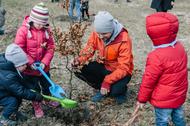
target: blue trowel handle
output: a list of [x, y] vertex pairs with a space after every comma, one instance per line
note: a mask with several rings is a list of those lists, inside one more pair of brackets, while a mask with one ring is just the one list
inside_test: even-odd
[[[51, 85], [51, 87], [56, 88], [54, 87], [58, 87], [57, 86], [49, 77], [40, 66], [40, 64], [40, 63], [38, 62], [34, 63], [34, 64], [38, 71], [39, 69], [40, 72], [47, 80]], [[67, 96], [64, 90], [62, 89], [65, 96]], [[61, 88], [61, 87], [60, 86], [60, 88]]]
[[40, 66], [40, 63], [36, 62], [38, 63], [34, 63], [34, 64], [38, 71], [39, 69], [40, 72], [47, 80], [51, 85], [52, 86], [54, 87], [56, 85], [54, 83], [44, 71]]

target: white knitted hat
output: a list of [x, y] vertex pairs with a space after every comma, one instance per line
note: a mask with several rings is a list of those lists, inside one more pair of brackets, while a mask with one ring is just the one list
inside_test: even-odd
[[33, 7], [30, 14], [29, 21], [30, 23], [31, 21], [39, 24], [46, 25], [48, 24], [49, 13], [48, 9], [45, 5], [45, 4], [41, 2], [41, 3], [38, 4]]

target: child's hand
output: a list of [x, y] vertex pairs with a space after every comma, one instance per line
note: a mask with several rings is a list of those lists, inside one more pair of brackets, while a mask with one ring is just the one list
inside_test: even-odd
[[[35, 63], [33, 63], [30, 67], [32, 68], [30, 69], [37, 70]], [[40, 63], [40, 67], [44, 70], [45, 68], [45, 64], [44, 63]]]
[[36, 96], [35, 101], [42, 101], [43, 100], [43, 96], [39, 93], [36, 93]]
[[137, 108], [143, 109], [146, 103], [140, 103], [138, 100], [136, 104], [137, 106]]
[[42, 94], [39, 93], [32, 89], [29, 90], [36, 94], [35, 101], [42, 101], [43, 99], [43, 98]]
[[47, 49], [47, 42], [43, 42], [45, 43], [41, 43], [41, 48]]
[[32, 70], [37, 70], [37, 69], [34, 63], [30, 66]]
[[174, 1], [171, 1], [171, 5], [174, 6]]
[[40, 63], [40, 67], [44, 70], [45, 68], [45, 64], [44, 63]]

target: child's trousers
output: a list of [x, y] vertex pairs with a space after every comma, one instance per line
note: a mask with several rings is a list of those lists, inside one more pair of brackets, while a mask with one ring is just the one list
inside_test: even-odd
[[167, 109], [159, 108], [155, 107], [156, 124], [156, 126], [168, 126], [169, 120], [171, 116], [172, 122], [173, 122], [175, 126], [186, 126], [185, 120], [184, 117], [183, 107], [182, 106], [174, 109]]
[[[81, 73], [76, 72], [75, 74], [76, 76], [84, 81], [85, 81], [92, 87], [96, 89], [101, 89], [101, 84], [103, 81], [106, 75], [110, 74], [111, 72], [106, 69], [103, 64], [100, 64], [96, 62], [92, 62], [87, 65], [86, 65], [82, 68]], [[131, 76], [129, 75], [111, 85], [111, 87], [110, 94], [108, 95], [115, 97], [121, 95], [125, 95], [127, 90], [127, 85], [129, 82], [131, 78]]]
[[86, 12], [86, 16], [88, 17], [89, 20], [90, 17], [88, 11], [88, 9], [81, 9], [82, 15], [83, 20], [85, 16], [85, 14]]
[[[29, 89], [33, 89], [37, 91], [37, 92], [41, 92], [42, 90], [42, 93], [46, 95], [50, 95], [50, 91], [49, 90], [50, 84], [47, 80], [43, 75], [41, 76], [35, 76], [27, 75], [23, 75], [24, 80], [25, 84], [25, 88], [26, 87]], [[50, 72], [46, 73], [50, 78], [50, 73], [48, 73]]]
[[3, 110], [2, 115], [4, 118], [9, 119], [9, 118], [12, 114], [17, 113], [19, 107], [22, 101], [21, 99], [11, 96], [7, 97], [5, 97], [1, 99], [0, 100], [0, 106], [3, 106]]

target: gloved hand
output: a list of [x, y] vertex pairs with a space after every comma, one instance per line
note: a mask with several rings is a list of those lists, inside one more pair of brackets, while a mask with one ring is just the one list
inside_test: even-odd
[[100, 91], [102, 95], [107, 95], [110, 91], [110, 87], [111, 85], [109, 83], [105, 82], [103, 82], [101, 86], [101, 90]]
[[35, 101], [39, 101], [39, 102], [43, 100], [43, 96], [41, 94], [37, 93], [36, 92], [36, 96]]
[[[45, 68], [45, 64], [44, 63], [40, 63], [40, 67], [44, 70]], [[31, 66], [31, 67], [33, 70], [37, 70], [36, 66], [35, 68], [35, 64], [34, 62]]]
[[40, 67], [44, 70], [45, 68], [45, 64], [44, 63], [40, 63]]

